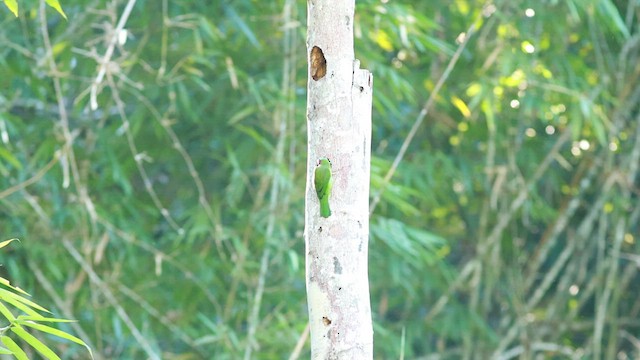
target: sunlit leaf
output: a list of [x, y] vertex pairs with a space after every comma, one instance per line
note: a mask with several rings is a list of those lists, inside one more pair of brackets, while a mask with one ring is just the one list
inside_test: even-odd
[[36, 312], [33, 309], [49, 313], [49, 311], [39, 305], [28, 299], [24, 297], [6, 290], [0, 288], [0, 299], [16, 307], [26, 313], [32, 316], [37, 317], [41, 316]]
[[378, 45], [384, 50], [387, 51], [391, 51], [393, 50], [393, 46], [391, 40], [389, 36], [385, 31], [379, 30], [375, 35], [375, 40]]
[[9, 349], [11, 354], [17, 358], [15, 359], [22, 360], [29, 360], [28, 356], [27, 355], [14, 340], [7, 336], [1, 336], [0, 339], [5, 346]]
[[53, 8], [61, 15], [66, 19], [67, 19], [67, 17], [62, 8], [58, 0], [45, 0], [48, 5]]
[[2, 248], [6, 246], [12, 242], [14, 241], [18, 241], [20, 240], [16, 238], [12, 238], [14, 239], [11, 239], [0, 242], [0, 248]]
[[17, 335], [23, 340], [36, 350], [47, 359], [59, 360], [61, 358], [53, 352], [50, 348], [43, 343], [25, 330], [20, 326], [16, 325], [11, 327], [11, 331]]
[[[68, 333], [49, 326], [44, 325], [29, 321], [21, 322], [19, 324], [38, 330], [42, 332], [48, 333], [56, 336], [73, 342], [83, 346], [88, 350], [92, 359], [93, 357], [91, 350], [84, 341]], [[68, 320], [58, 319], [38, 319], [38, 321], [63, 322], [68, 322]]]
[[5, 6], [13, 13], [15, 17], [18, 17], [18, 4], [16, 0], [4, 0]]
[[0, 312], [8, 321], [13, 323], [14, 322], [16, 318], [15, 317], [12, 313], [4, 304], [2, 300], [4, 299], [0, 296]]
[[20, 293], [27, 296], [31, 296], [29, 294], [20, 288], [12, 285], [10, 283], [8, 280], [1, 277], [0, 278], [0, 284], [10, 288], [16, 292]]
[[471, 112], [464, 101], [456, 96], [452, 96], [451, 102], [460, 112], [465, 118], [467, 118], [471, 116]]

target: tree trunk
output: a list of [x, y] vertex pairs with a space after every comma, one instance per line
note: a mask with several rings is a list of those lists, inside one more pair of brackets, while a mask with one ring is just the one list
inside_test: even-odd
[[[308, 160], [305, 216], [306, 272], [312, 359], [373, 359], [373, 335], [368, 280], [368, 252], [369, 218], [368, 213], [370, 170], [372, 77], [369, 71], [359, 69], [359, 62], [354, 59], [353, 36], [354, 0], [308, 0], [308, 37], [307, 42], [309, 62], [307, 117], [308, 135]], [[325, 157], [331, 161], [333, 185], [329, 200], [332, 213], [328, 218], [321, 217], [319, 201], [314, 184], [314, 171], [318, 160]]]

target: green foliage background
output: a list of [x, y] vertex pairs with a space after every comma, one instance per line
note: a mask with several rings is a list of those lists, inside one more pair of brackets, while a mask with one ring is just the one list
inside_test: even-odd
[[[65, 329], [85, 340], [97, 358], [235, 359], [240, 358], [281, 359], [291, 355], [306, 326], [303, 233], [303, 201], [306, 160], [306, 87], [305, 2], [236, 0], [231, 2], [175, 1], [85, 1], [63, 2], [68, 21], [43, 5], [26, 2], [18, 19], [5, 10], [0, 31], [0, 238], [22, 238], [22, 246], [2, 254], [0, 275], [21, 286], [58, 316], [80, 320]], [[631, 0], [449, 1], [358, 1], [356, 11], [356, 57], [375, 74], [372, 197], [382, 191], [371, 218], [370, 269], [376, 358], [448, 359], [527, 358], [640, 358], [639, 193], [640, 131], [639, 2]], [[388, 185], [383, 180], [428, 98], [435, 100]], [[466, 33], [470, 40], [438, 94], [433, 90]], [[85, 358], [84, 349], [60, 343], [58, 348], [68, 360]], [[134, 5], [121, 33], [115, 30], [128, 2]], [[96, 90], [97, 109], [91, 110], [91, 86]], [[308, 343], [299, 356], [308, 357]]]

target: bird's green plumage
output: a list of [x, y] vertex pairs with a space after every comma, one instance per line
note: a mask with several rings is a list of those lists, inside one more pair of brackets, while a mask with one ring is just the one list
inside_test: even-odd
[[321, 158], [317, 164], [314, 175], [314, 183], [316, 191], [320, 204], [320, 215], [326, 218], [330, 216], [331, 212], [329, 204], [329, 198], [331, 191], [333, 181], [332, 179], [331, 162], [326, 158]]

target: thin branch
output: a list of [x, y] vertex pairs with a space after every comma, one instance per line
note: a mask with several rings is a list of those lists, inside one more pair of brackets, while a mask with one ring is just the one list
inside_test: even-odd
[[39, 181], [55, 164], [59, 161], [61, 154], [60, 150], [56, 150], [54, 154], [53, 158], [42, 168], [35, 174], [30, 178], [20, 183], [10, 187], [0, 192], [0, 200], [35, 183]]
[[305, 327], [305, 328], [299, 337], [295, 347], [291, 354], [289, 358], [289, 360], [296, 360], [300, 358], [300, 355], [305, 344], [309, 336], [310, 332], [310, 327], [308, 321]]
[[443, 72], [425, 104], [419, 114], [410, 130], [393, 162], [391, 167], [385, 176], [377, 193], [374, 197], [369, 210], [370, 216], [374, 212], [380, 200], [382, 195], [396, 171], [417, 131], [423, 122], [438, 94], [457, 62], [464, 49], [476, 30], [475, 23], [473, 23], [466, 32], [463, 40], [449, 62], [444, 72]]
[[[34, 275], [44, 290], [62, 312], [65, 318], [70, 319], [75, 319], [76, 317], [69, 306], [68, 298], [66, 302], [59, 296], [54, 287], [42, 271], [40, 266], [37, 266], [32, 260], [28, 260], [27, 265]], [[91, 349], [96, 349], [89, 336], [84, 330], [79, 322], [70, 322], [69, 324], [80, 337], [87, 345]], [[102, 355], [96, 352], [93, 359], [98, 360], [102, 359]]]
[[125, 241], [153, 255], [161, 257], [163, 262], [166, 262], [182, 272], [184, 275], [185, 280], [197, 286], [205, 295], [209, 301], [214, 307], [215, 312], [219, 314], [222, 313], [222, 308], [215, 296], [209, 289], [210, 285], [202, 282], [197, 276], [174, 258], [176, 257], [163, 252], [144, 241], [140, 241], [133, 236], [104, 219], [99, 217], [97, 222], [102, 225], [107, 229]]
[[[593, 344], [593, 357], [597, 359], [600, 358], [602, 349], [602, 338], [604, 331], [606, 315], [614, 315], [611, 319], [616, 322], [615, 314], [608, 314], [610, 308], [615, 306], [610, 304], [615, 282], [618, 275], [620, 251], [623, 241], [625, 230], [625, 223], [624, 219], [619, 219], [617, 224], [614, 238], [613, 247], [611, 254], [608, 258], [608, 264], [609, 269], [604, 282], [602, 292], [596, 299], [596, 312], [594, 321]], [[613, 331], [618, 327], [615, 325], [609, 327], [609, 331]], [[604, 242], [604, 237], [599, 241]]]
[[[247, 360], [251, 359], [253, 349], [259, 345], [255, 343], [255, 335], [259, 321], [259, 312], [268, 270], [270, 254], [270, 248], [273, 244], [272, 236], [277, 217], [277, 208], [281, 202], [279, 192], [282, 182], [278, 173], [284, 160], [285, 145], [286, 139], [288, 118], [287, 120], [286, 102], [280, 101], [274, 115], [278, 129], [278, 142], [276, 147], [272, 172], [269, 208], [269, 214], [265, 236], [266, 240], [265, 244], [265, 248], [262, 255], [260, 269], [257, 286], [250, 315], [248, 321], [249, 326], [245, 350], [244, 359]], [[287, 75], [290, 69], [293, 65], [289, 56], [284, 56], [283, 63], [283, 73], [282, 92], [286, 93], [291, 86], [290, 79]], [[283, 13], [284, 23], [289, 22], [291, 15], [291, 8], [296, 5], [290, 0], [285, 2]], [[292, 36], [285, 36], [283, 40], [283, 47], [286, 49]], [[291, 28], [285, 28], [285, 35], [295, 30]]]
[[119, 90], [114, 81], [110, 73], [107, 73], [107, 80], [112, 92], [112, 97], [115, 102], [119, 115], [123, 124], [122, 128], [126, 137], [130, 151], [134, 159], [137, 168], [142, 178], [144, 185], [154, 204], [170, 226], [179, 234], [182, 235], [184, 231], [173, 218], [167, 208], [162, 203], [154, 188], [143, 164], [143, 163], [147, 158], [146, 154], [139, 152], [136, 145], [133, 135], [130, 128], [130, 124], [128, 117], [124, 108], [124, 104], [119, 95]]
[[258, 345], [255, 340], [255, 336], [259, 320], [259, 314], [264, 287], [268, 268], [268, 264], [270, 256], [270, 245], [266, 242], [261, 261], [260, 270], [258, 278], [258, 282], [251, 309], [250, 315], [248, 320], [249, 328], [247, 336], [244, 359], [249, 360], [251, 359], [253, 348], [258, 348]]
[[[610, 190], [619, 175], [613, 174], [607, 178], [598, 198], [590, 208], [589, 212], [581, 222], [578, 228], [577, 236], [569, 236], [568, 243], [549, 268], [539, 285], [535, 286], [535, 291], [528, 297], [526, 305], [526, 311], [532, 311], [544, 297], [547, 292], [556, 281], [561, 271], [573, 255], [576, 248], [577, 242], [587, 240], [595, 225], [595, 219], [601, 212], [603, 205], [608, 198]], [[511, 326], [506, 336], [503, 336], [492, 357], [494, 358], [504, 351], [508, 345], [516, 336], [518, 332], [519, 326], [515, 321]], [[533, 283], [525, 285], [525, 289], [533, 289]], [[509, 317], [505, 317], [504, 322], [508, 323], [512, 321]]]
[[135, 325], [125, 310], [119, 303], [112, 291], [107, 285], [95, 272], [91, 266], [82, 256], [68, 239], [62, 239], [62, 244], [74, 259], [82, 268], [87, 274], [92, 283], [98, 287], [107, 300], [116, 311], [118, 315], [129, 329], [149, 358], [156, 360], [160, 360], [160, 356], [156, 353], [146, 338]]
[[[537, 342], [531, 344], [531, 350], [537, 352], [547, 352], [558, 353], [563, 354], [568, 356], [572, 359], [579, 359], [583, 355], [581, 351], [575, 350], [567, 346], [560, 345], [553, 343]], [[515, 358], [524, 353], [526, 349], [522, 346], [517, 346], [503, 353], [495, 359], [503, 360], [507, 360]]]
[[[187, 167], [189, 174], [192, 178], [198, 192], [198, 200], [214, 230], [213, 238], [221, 258], [226, 258], [222, 241], [224, 236], [222, 227], [219, 220], [217, 222], [211, 205], [207, 199], [207, 194], [203, 183], [190, 155], [182, 144], [180, 139], [171, 126], [170, 121], [166, 120], [142, 93], [138, 89], [134, 89], [129, 92], [134, 95], [149, 110], [156, 120], [163, 128], [171, 140], [173, 147], [182, 157]], [[237, 256], [235, 249], [229, 245], [228, 250], [231, 254], [232, 258]]]
[[118, 285], [118, 289], [120, 293], [134, 301], [136, 304], [145, 309], [145, 311], [161, 323], [172, 333], [178, 338], [188, 345], [196, 352], [205, 358], [205, 354], [198, 347], [194, 340], [178, 326], [172, 322], [172, 321], [167, 315], [166, 311], [162, 312], [154, 307], [142, 296], [141, 296], [131, 289], [120, 283]]
[[94, 220], [96, 216], [95, 206], [89, 196], [86, 186], [82, 183], [73, 149], [73, 141], [74, 137], [70, 130], [67, 111], [64, 100], [60, 78], [60, 74], [53, 56], [53, 50], [47, 26], [46, 10], [45, 1], [41, 0], [39, 9], [40, 17], [40, 28], [44, 45], [46, 49], [46, 57], [52, 77], [60, 119], [60, 123], [63, 133], [65, 143], [60, 157], [63, 173], [63, 187], [68, 187], [70, 182], [67, 174], [70, 168], [80, 202], [84, 204], [91, 219]]
[[100, 67], [96, 78], [91, 86], [90, 95], [90, 106], [91, 110], [95, 110], [98, 108], [97, 97], [98, 89], [101, 85], [104, 78], [107, 73], [107, 69], [119, 38], [120, 33], [122, 32], [127, 21], [136, 2], [136, 0], [129, 0], [122, 14], [116, 27], [113, 32], [111, 40], [103, 57], [100, 62]]

